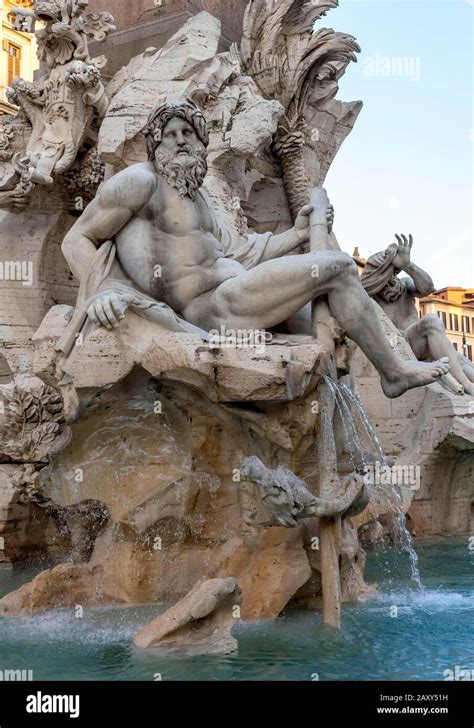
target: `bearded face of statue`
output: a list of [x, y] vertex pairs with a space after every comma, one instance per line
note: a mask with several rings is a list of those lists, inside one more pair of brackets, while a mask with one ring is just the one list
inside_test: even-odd
[[192, 200], [196, 199], [198, 189], [202, 186], [207, 170], [207, 151], [205, 146], [200, 140], [191, 124], [183, 118], [175, 117], [168, 122], [163, 130], [160, 144], [156, 147], [154, 163], [157, 170], [173, 188], [177, 190], [182, 197], [189, 196]]

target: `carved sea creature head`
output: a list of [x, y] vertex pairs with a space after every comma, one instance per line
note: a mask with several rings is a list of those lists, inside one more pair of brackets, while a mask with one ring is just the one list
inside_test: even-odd
[[147, 142], [149, 160], [153, 162], [158, 173], [183, 197], [187, 196], [194, 200], [207, 172], [207, 147], [209, 143], [209, 137], [206, 120], [198, 106], [190, 98], [185, 100], [171, 101], [159, 106], [150, 117], [145, 131]]
[[240, 469], [241, 476], [248, 481], [260, 483], [267, 479], [269, 474], [268, 470], [260, 459], [255, 456], [251, 456], [244, 459], [241, 464]]

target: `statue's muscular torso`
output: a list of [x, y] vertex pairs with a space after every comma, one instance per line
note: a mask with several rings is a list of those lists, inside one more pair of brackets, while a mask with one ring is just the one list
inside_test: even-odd
[[220, 243], [213, 233], [213, 222], [208, 208], [200, 195], [194, 202], [188, 197], [184, 198], [157, 175], [151, 164], [143, 164], [143, 171], [153, 175], [156, 182], [147, 201], [122, 228], [116, 235], [117, 258], [127, 276], [134, 281], [139, 288], [152, 297], [169, 305], [176, 311], [186, 316], [194, 301], [204, 294], [212, 292], [223, 282], [245, 271], [241, 264], [225, 257]]

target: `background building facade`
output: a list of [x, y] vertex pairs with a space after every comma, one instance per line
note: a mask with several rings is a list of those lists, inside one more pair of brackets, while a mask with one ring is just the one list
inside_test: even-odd
[[455, 287], [447, 287], [434, 292], [430, 296], [420, 299], [419, 303], [421, 316], [431, 313], [438, 315], [443, 321], [449, 338], [458, 352], [463, 354], [473, 361], [474, 343], [474, 289], [466, 289]]
[[34, 5], [33, 0], [0, 0], [0, 14], [1, 18], [0, 37], [0, 114], [14, 114], [18, 110], [7, 101], [6, 92], [15, 77], [21, 77], [26, 80], [32, 81], [34, 72], [39, 66], [36, 51], [36, 40], [34, 35], [17, 31], [13, 29], [14, 18], [11, 11], [16, 7], [32, 9]]

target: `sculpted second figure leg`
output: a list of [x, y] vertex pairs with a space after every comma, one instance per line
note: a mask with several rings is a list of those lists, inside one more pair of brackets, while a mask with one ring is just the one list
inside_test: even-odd
[[409, 331], [407, 338], [416, 356], [423, 358], [427, 353], [430, 358], [447, 357], [450, 363], [450, 372], [462, 386], [467, 394], [474, 395], [474, 384], [465, 371], [461, 363], [460, 358], [447, 336], [444, 325], [436, 314], [428, 314], [421, 319], [418, 324]]

